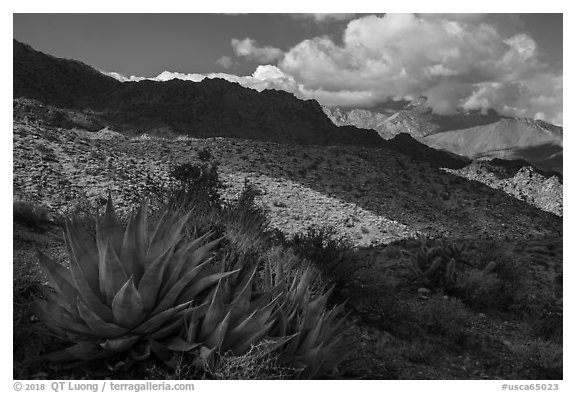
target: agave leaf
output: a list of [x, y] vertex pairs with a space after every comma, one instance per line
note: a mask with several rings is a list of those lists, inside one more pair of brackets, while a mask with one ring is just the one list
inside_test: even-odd
[[270, 264], [271, 263], [265, 263], [264, 266], [264, 289], [267, 293], [271, 291], [273, 286], [271, 269]]
[[46, 326], [59, 335], [63, 335], [65, 331], [66, 326], [63, 320], [64, 318], [64, 308], [60, 307], [58, 304], [39, 299], [33, 296], [34, 301], [31, 304], [32, 311]]
[[[151, 339], [155, 340], [164, 338], [174, 334], [178, 329], [186, 328], [187, 321], [191, 320], [191, 315], [204, 316], [209, 305], [210, 304], [206, 303], [201, 305], [191, 308], [186, 309], [177, 314], [168, 324], [153, 332], [147, 335]], [[194, 340], [186, 340], [189, 342], [194, 342]]]
[[204, 341], [208, 347], [215, 348], [219, 350], [224, 340], [227, 333], [231, 315], [231, 312], [229, 311], [212, 332]]
[[191, 350], [200, 346], [202, 344], [196, 343], [191, 343], [186, 341], [180, 337], [174, 336], [168, 338], [161, 341], [156, 341], [167, 349], [171, 351], [178, 352], [187, 352]]
[[97, 358], [103, 355], [104, 351], [100, 348], [98, 344], [90, 342], [81, 342], [66, 349], [50, 353], [42, 357], [50, 361], [59, 362], [74, 360], [78, 359], [85, 360], [89, 360]]
[[145, 200], [136, 213], [132, 213], [125, 231], [120, 255], [127, 273], [134, 276], [135, 285], [138, 285], [141, 277], [144, 272], [144, 265], [145, 251], [148, 245], [146, 237], [147, 233], [147, 219], [146, 215], [147, 201]]
[[[112, 312], [109, 306], [102, 302], [100, 290], [96, 286], [96, 293], [91, 285], [98, 285], [98, 269], [92, 273], [97, 275], [94, 277], [90, 277], [89, 281], [96, 282], [92, 284], [88, 281], [87, 276], [83, 270], [82, 266], [78, 262], [77, 258], [71, 255], [70, 262], [70, 272], [73, 284], [81, 297], [90, 309], [106, 322], [111, 322], [113, 318]], [[74, 240], [70, 240], [69, 243], [74, 244]], [[98, 263], [97, 259], [94, 259], [93, 263]], [[87, 265], [86, 261], [83, 265]]]
[[[178, 302], [176, 300], [182, 299], [181, 294], [186, 287], [190, 285], [192, 281], [197, 277], [204, 268], [208, 262], [204, 262], [189, 272], [178, 280], [168, 291], [164, 296], [160, 295], [160, 299], [158, 303], [154, 309], [151, 314], [154, 315], [164, 310], [168, 309]], [[187, 302], [183, 300], [178, 303], [184, 303]], [[194, 299], [192, 298], [187, 301]]]
[[98, 250], [93, 240], [84, 230], [81, 225], [75, 224], [66, 219], [65, 221], [66, 233], [66, 239], [70, 249], [71, 265], [73, 261], [90, 287], [93, 293], [99, 293], [98, 272], [99, 265], [98, 260]]
[[72, 282], [71, 272], [63, 266], [51, 259], [37, 249], [39, 261], [39, 265], [51, 284], [62, 297], [69, 303], [75, 304], [78, 293]]
[[278, 287], [282, 293], [286, 293], [287, 289], [286, 282], [286, 277], [284, 271], [283, 266], [281, 262], [277, 262], [276, 265], [276, 278], [275, 276], [276, 287]]
[[109, 339], [99, 345], [106, 351], [115, 352], [122, 352], [126, 351], [132, 347], [141, 339], [141, 335], [128, 335], [115, 339]]
[[282, 306], [280, 306], [275, 313], [275, 319], [276, 323], [274, 328], [272, 332], [271, 333], [272, 335], [281, 337], [286, 335], [287, 333], [288, 321], [286, 315], [287, 314], [283, 311]]
[[[175, 285], [181, 277], [186, 275], [197, 267], [205, 262], [209, 252], [220, 242], [222, 238], [220, 238], [201, 247], [188, 255], [188, 251], [181, 257], [171, 273], [168, 279], [162, 289], [161, 296], [165, 296], [168, 291]], [[192, 249], [196, 242], [203, 238], [198, 238], [186, 250]]]
[[300, 301], [300, 304], [303, 305], [307, 304], [307, 299], [305, 299], [309, 293], [309, 284], [312, 277], [312, 273], [310, 268], [307, 268], [304, 272], [300, 280], [296, 289], [295, 297], [294, 301]]
[[111, 304], [114, 297], [120, 288], [125, 284], [128, 279], [127, 274], [111, 243], [109, 241], [106, 245], [104, 256], [100, 261], [100, 288], [103, 296], [105, 296], [107, 303]]
[[312, 330], [308, 331], [303, 339], [301, 345], [300, 343], [300, 348], [305, 348], [303, 349], [315, 347], [314, 346], [318, 343], [317, 342], [320, 337], [320, 333], [323, 327], [323, 323], [322, 316], [320, 319], [312, 329]]
[[114, 322], [121, 326], [128, 328], [131, 328], [140, 322], [144, 318], [143, 309], [143, 302], [139, 293], [134, 284], [133, 277], [132, 275], [125, 284], [120, 289], [114, 297], [112, 304], [112, 310], [114, 317]]
[[176, 281], [179, 275], [179, 273], [186, 262], [186, 258], [189, 258], [190, 254], [198, 248], [202, 244], [206, 241], [205, 240], [213, 234], [212, 232], [207, 232], [206, 234], [184, 244], [175, 251], [174, 257], [170, 261], [166, 269], [169, 277], [171, 277], [176, 270], [176, 276], [175, 274]]
[[188, 299], [192, 299], [207, 288], [224, 278], [236, 273], [241, 269], [239, 269], [228, 272], [222, 273], [216, 273], [202, 278], [197, 281], [192, 285], [186, 289], [181, 293], [179, 297], [179, 301], [187, 301]]
[[339, 343], [334, 342], [327, 345], [321, 350], [325, 353], [322, 357], [324, 360], [322, 367], [324, 373], [330, 371], [334, 369], [352, 352], [354, 347], [349, 345], [343, 345]]
[[160, 223], [150, 241], [145, 260], [146, 267], [154, 261], [168, 249], [178, 242], [182, 230], [190, 215], [190, 212], [186, 213], [178, 220], [175, 215], [161, 222]]
[[317, 324], [322, 320], [325, 307], [328, 298], [329, 292], [327, 292], [320, 296], [319, 296], [314, 300], [310, 302], [305, 306], [308, 310], [306, 314], [305, 322], [303, 324], [303, 330], [308, 331], [312, 329]]
[[46, 287], [44, 286], [40, 288], [43, 295], [46, 301], [42, 301], [34, 297], [34, 299], [38, 302], [55, 306], [67, 312], [72, 315], [78, 315], [75, 303], [71, 304], [63, 297], [56, 294]]
[[[227, 348], [232, 348], [235, 346], [240, 346], [244, 347], [246, 343], [246, 338], [261, 336], [260, 333], [265, 334], [272, 326], [274, 321], [272, 321], [268, 327], [267, 323], [270, 319], [271, 314], [276, 302], [272, 302], [265, 307], [254, 311], [239, 324], [231, 329], [225, 340], [224, 347]], [[262, 328], [267, 326], [267, 329]]]
[[141, 279], [141, 280], [138, 286], [138, 290], [142, 298], [144, 312], [147, 313], [152, 310], [156, 303], [162, 282], [163, 281], [164, 271], [167, 264], [167, 260], [173, 255], [174, 250], [174, 246], [160, 256], [153, 263], [149, 265]]
[[216, 328], [218, 324], [222, 319], [224, 315], [225, 311], [222, 294], [222, 280], [219, 280], [214, 294], [211, 301], [210, 305], [207, 311], [203, 321], [200, 333], [200, 339], [205, 340]]
[[123, 231], [118, 222], [116, 214], [112, 202], [110, 192], [109, 194], [105, 213], [102, 218], [98, 217], [96, 221], [96, 235], [97, 245], [99, 253], [100, 269], [102, 265], [102, 261], [106, 256], [106, 249], [109, 242], [116, 255], [120, 255], [123, 238]]
[[234, 353], [239, 355], [247, 352], [252, 346], [256, 344], [266, 335], [273, 325], [273, 320], [264, 325], [259, 329], [246, 336], [243, 337], [230, 347], [230, 350]]
[[97, 314], [90, 310], [80, 297], [77, 300], [77, 304], [80, 317], [92, 333], [102, 338], [114, 338], [122, 335], [128, 332], [128, 329], [115, 324], [106, 322], [100, 318]]
[[148, 319], [138, 326], [133, 329], [133, 332], [139, 334], [150, 334], [156, 331], [166, 323], [172, 320], [177, 314], [181, 312], [188, 307], [189, 307], [192, 302], [187, 302], [179, 305], [161, 312]]
[[252, 292], [252, 282], [254, 277], [256, 273], [257, 267], [252, 270], [252, 273], [241, 290], [236, 296], [230, 306], [232, 312], [231, 319], [231, 324], [236, 324], [242, 316], [246, 315], [249, 311]]
[[316, 364], [320, 363], [318, 360], [319, 356], [323, 343], [321, 343], [315, 347], [311, 348], [304, 348], [300, 347], [297, 354], [294, 359], [303, 363], [310, 367], [314, 367]]

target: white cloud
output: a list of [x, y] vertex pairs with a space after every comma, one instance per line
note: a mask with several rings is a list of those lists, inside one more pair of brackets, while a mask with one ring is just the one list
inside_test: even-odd
[[410, 99], [425, 95], [434, 111], [441, 114], [451, 113], [457, 108], [486, 110], [491, 108], [507, 115], [535, 117], [562, 125], [562, 102], [563, 80], [561, 71], [556, 71], [540, 58], [537, 44], [530, 36], [519, 30], [517, 20], [508, 16], [447, 14], [436, 15], [388, 14], [381, 17], [372, 15], [357, 18], [348, 22], [340, 44], [325, 36], [304, 40], [285, 52], [270, 46], [259, 47], [253, 39], [232, 39], [232, 46], [237, 56], [264, 63], [251, 76], [237, 76], [223, 73], [203, 74], [162, 74], [154, 79], [163, 81], [167, 76], [196, 81], [206, 78], [220, 77], [257, 90], [268, 89], [280, 89], [290, 92], [303, 99], [317, 99], [322, 105], [339, 106], [372, 107], [389, 100]]
[[[507, 114], [532, 117], [539, 113], [550, 120], [561, 118], [562, 85], [542, 87], [541, 75], [554, 78], [562, 77], [551, 71], [546, 63], [540, 59], [536, 42], [528, 35], [519, 31], [510, 32], [512, 26], [519, 26], [513, 19], [499, 19], [489, 15], [436, 15], [388, 14], [380, 17], [372, 15], [354, 19], [347, 24], [340, 45], [327, 37], [318, 37], [302, 41], [286, 52], [277, 66], [318, 97], [340, 97], [342, 104], [362, 99], [368, 107], [387, 100], [426, 95], [433, 109], [439, 113], [449, 113], [461, 105], [470, 109], [484, 109], [490, 107]], [[549, 100], [533, 100], [530, 98], [540, 96], [543, 87]], [[497, 20], [511, 20], [510, 25], [503, 29]]]
[[258, 47], [255, 40], [248, 38], [241, 40], [233, 38], [231, 42], [234, 51], [237, 56], [244, 57], [250, 60], [254, 60], [263, 63], [270, 63], [277, 60], [283, 56], [283, 51], [278, 48], [270, 46]]
[[228, 56], [223, 56], [219, 58], [215, 63], [226, 69], [231, 67], [233, 64], [233, 63], [232, 59]]

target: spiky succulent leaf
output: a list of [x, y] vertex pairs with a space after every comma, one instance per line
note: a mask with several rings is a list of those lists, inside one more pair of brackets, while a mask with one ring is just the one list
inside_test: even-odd
[[114, 297], [112, 304], [112, 310], [115, 323], [123, 327], [132, 328], [144, 318], [143, 307], [143, 300], [135, 286], [133, 276], [131, 276], [125, 284], [120, 289]]
[[141, 335], [128, 335], [115, 339], [109, 339], [99, 345], [106, 351], [112, 352], [116, 353], [119, 352], [123, 352], [131, 348], [141, 339]]
[[211, 348], [215, 348], [219, 350], [226, 336], [231, 317], [231, 312], [229, 311], [224, 318], [220, 321], [216, 327], [212, 332], [204, 341], [207, 346]]
[[78, 293], [72, 282], [70, 270], [67, 269], [63, 266], [51, 259], [41, 252], [37, 251], [40, 266], [44, 274], [48, 279], [51, 285], [56, 289], [57, 293], [65, 299], [69, 303], [75, 303]]
[[73, 223], [65, 219], [66, 237], [67, 243], [70, 248], [71, 266], [75, 266], [80, 273], [79, 275], [84, 279], [89, 286], [92, 293], [99, 294], [98, 269], [98, 251], [93, 240], [89, 236], [79, 224]]
[[44, 358], [50, 361], [59, 362], [75, 360], [79, 359], [82, 360], [89, 360], [96, 359], [103, 356], [106, 352], [97, 344], [92, 342], [80, 342], [75, 345], [60, 351], [53, 352], [44, 356]]
[[104, 338], [113, 338], [118, 337], [130, 331], [126, 328], [113, 323], [109, 323], [103, 320], [86, 305], [81, 298], [78, 298], [77, 304], [80, 317], [85, 324], [94, 335]]
[[127, 273], [122, 264], [122, 263], [114, 249], [114, 247], [110, 241], [106, 245], [104, 254], [104, 257], [100, 259], [100, 267], [99, 271], [100, 281], [100, 289], [108, 304], [111, 304], [114, 297], [120, 288], [125, 284], [128, 279]]
[[121, 251], [121, 247], [124, 235], [123, 231], [120, 225], [119, 225], [110, 194], [109, 194], [105, 213], [104, 213], [103, 217], [98, 217], [96, 221], [96, 241], [98, 249], [100, 264], [100, 270], [102, 266], [102, 261], [106, 256], [107, 248], [107, 244], [110, 243], [111, 247], [118, 256]]

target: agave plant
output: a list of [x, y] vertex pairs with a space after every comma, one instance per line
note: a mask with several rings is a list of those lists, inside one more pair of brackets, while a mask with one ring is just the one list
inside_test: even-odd
[[[325, 290], [321, 287], [311, 291], [314, 274], [312, 268], [308, 268], [298, 271], [291, 278], [286, 276], [280, 263], [273, 266], [269, 262], [265, 270], [264, 284], [267, 289], [279, 294], [281, 304], [275, 313], [276, 323], [271, 333], [275, 336], [292, 338], [281, 347], [280, 359], [292, 367], [301, 369], [300, 378], [318, 378], [336, 370], [337, 366], [350, 354], [354, 347], [354, 343], [346, 340], [345, 335], [349, 330], [351, 325], [347, 319], [347, 315], [343, 315], [343, 305], [339, 305], [331, 309], [327, 309], [327, 302], [332, 290]], [[276, 274], [271, 274], [274, 269]]]
[[222, 279], [235, 273], [216, 271], [210, 265], [210, 252], [218, 243], [220, 239], [206, 243], [210, 234], [188, 241], [181, 240], [181, 233], [190, 213], [178, 215], [164, 213], [152, 230], [148, 232], [146, 202], [130, 216], [126, 230], [120, 226], [110, 196], [104, 215], [96, 218], [96, 239], [92, 238], [75, 220], [66, 220], [65, 236], [70, 262], [68, 269], [39, 252], [39, 263], [54, 290], [45, 290], [45, 300], [37, 299], [34, 305], [35, 314], [56, 334], [74, 343], [71, 347], [47, 355], [48, 359], [60, 361], [77, 359], [86, 360], [109, 357], [127, 351], [131, 360], [141, 360], [153, 353], [168, 361], [171, 353], [189, 350], [198, 345], [186, 342], [180, 335], [184, 322], [192, 315], [211, 314], [211, 306], [206, 302], [198, 301], [198, 297], [216, 287]]

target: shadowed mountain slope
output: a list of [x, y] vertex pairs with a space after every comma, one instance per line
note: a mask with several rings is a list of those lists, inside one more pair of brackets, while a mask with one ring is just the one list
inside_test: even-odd
[[175, 80], [164, 82], [148, 81], [121, 83], [78, 61], [61, 59], [36, 51], [29, 46], [14, 40], [14, 98], [30, 98], [61, 108], [91, 110], [105, 123], [121, 131], [129, 131], [169, 134], [177, 134], [204, 137], [231, 137], [301, 144], [343, 144], [372, 146], [380, 144], [381, 140], [374, 131], [350, 128], [338, 128], [327, 119], [318, 103], [312, 100], [301, 101], [288, 92], [269, 90], [259, 92], [219, 79], [207, 79], [201, 82]]

